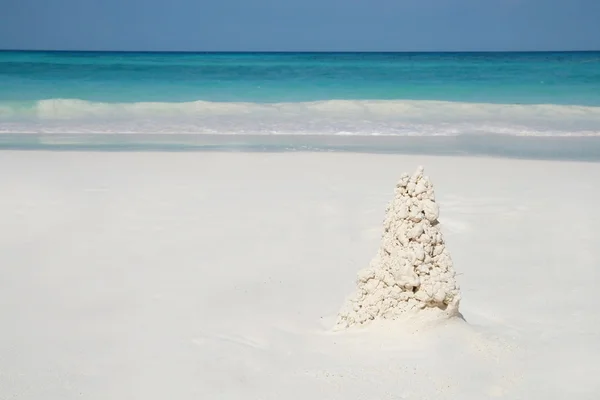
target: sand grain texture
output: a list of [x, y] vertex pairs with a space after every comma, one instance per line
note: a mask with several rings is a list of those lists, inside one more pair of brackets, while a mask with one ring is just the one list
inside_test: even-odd
[[360, 271], [357, 278], [357, 292], [340, 311], [336, 325], [337, 329], [368, 325], [371, 321], [384, 320], [412, 319], [406, 323], [419, 323], [424, 319], [431, 321], [459, 317], [460, 294], [451, 257], [445, 243], [439, 224], [439, 207], [436, 202], [433, 186], [428, 176], [424, 175], [424, 168], [420, 165], [412, 176], [404, 173], [396, 185], [393, 198], [386, 209], [380, 248], [368, 267]]
[[[600, 333], [598, 296], [600, 249], [598, 245], [600, 164], [357, 154], [288, 154], [4, 152], [0, 153], [0, 399], [305, 399], [566, 399], [597, 399], [600, 392]], [[462, 320], [448, 320], [412, 327], [402, 323], [376, 324], [356, 331], [332, 332], [342, 300], [355, 289], [355, 272], [367, 265], [380, 244], [382, 215], [399, 174], [413, 169], [422, 164], [435, 182], [436, 200], [442, 212], [438, 220], [460, 279]]]

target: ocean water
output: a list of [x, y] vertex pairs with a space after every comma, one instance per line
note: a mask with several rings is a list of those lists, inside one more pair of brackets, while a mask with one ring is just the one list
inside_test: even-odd
[[265, 135], [428, 136], [487, 135], [496, 134], [518, 136], [600, 136], [600, 52], [512, 53], [106, 53], [84, 52], [8, 52], [0, 52], [0, 133], [12, 135], [26, 133], [64, 134], [170, 134]]

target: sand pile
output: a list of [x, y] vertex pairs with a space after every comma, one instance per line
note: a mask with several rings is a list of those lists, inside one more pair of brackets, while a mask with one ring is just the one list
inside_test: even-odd
[[356, 294], [338, 314], [337, 328], [344, 328], [364, 324], [377, 319], [394, 319], [411, 313], [436, 318], [447, 318], [458, 314], [460, 295], [451, 258], [446, 248], [438, 223], [439, 209], [435, 200], [433, 187], [428, 177], [423, 175], [423, 167], [419, 167], [414, 175], [403, 174], [396, 187], [394, 199], [387, 208], [380, 248], [368, 268], [358, 273], [357, 283], [358, 289]]

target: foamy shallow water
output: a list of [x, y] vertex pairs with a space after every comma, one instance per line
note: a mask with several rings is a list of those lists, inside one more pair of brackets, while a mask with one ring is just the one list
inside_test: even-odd
[[305, 102], [271, 103], [194, 101], [190, 102], [167, 102], [103, 103], [72, 99], [47, 99], [24, 105], [8, 105], [0, 103], [0, 133], [128, 133], [151, 134], [169, 133], [208, 134], [240, 134], [255, 135], [264, 134], [402, 136], [454, 136], [460, 134], [504, 134], [518, 136], [600, 136], [600, 106], [541, 104], [501, 104], [414, 100], [332, 100]]

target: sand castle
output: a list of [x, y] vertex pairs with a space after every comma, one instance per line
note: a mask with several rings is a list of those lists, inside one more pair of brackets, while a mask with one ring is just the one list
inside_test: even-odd
[[412, 314], [438, 318], [447, 318], [457, 315], [460, 298], [459, 287], [456, 283], [452, 260], [446, 248], [438, 221], [439, 209], [435, 199], [433, 187], [428, 177], [423, 175], [423, 167], [419, 167], [414, 175], [403, 174], [396, 187], [394, 200], [387, 206], [380, 248], [368, 268], [358, 273], [357, 281], [357, 292], [339, 313], [336, 328], [342, 329], [380, 319], [395, 319]]

